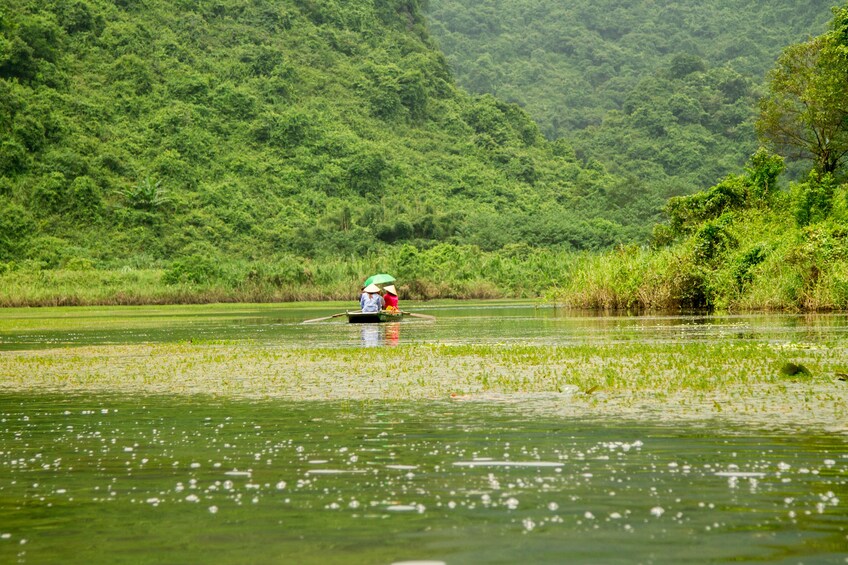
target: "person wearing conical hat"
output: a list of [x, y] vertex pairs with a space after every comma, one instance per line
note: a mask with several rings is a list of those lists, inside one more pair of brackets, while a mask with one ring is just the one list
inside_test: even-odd
[[394, 285], [389, 285], [384, 287], [385, 293], [383, 297], [385, 305], [385, 309], [388, 311], [397, 312], [399, 308], [398, 305], [398, 300], [397, 291]]
[[363, 297], [361, 300], [361, 312], [372, 313], [380, 312], [384, 305], [383, 299], [380, 295], [378, 286], [374, 284], [370, 284], [363, 289]]

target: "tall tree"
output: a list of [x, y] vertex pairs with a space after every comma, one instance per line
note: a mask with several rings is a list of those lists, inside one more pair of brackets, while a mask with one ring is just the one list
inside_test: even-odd
[[776, 149], [789, 157], [811, 158], [820, 173], [834, 173], [843, 164], [848, 154], [848, 5], [834, 9], [834, 18], [829, 32], [803, 43], [790, 46], [782, 53], [770, 75], [767, 95], [761, 100], [761, 110], [756, 129], [764, 141], [773, 143]]

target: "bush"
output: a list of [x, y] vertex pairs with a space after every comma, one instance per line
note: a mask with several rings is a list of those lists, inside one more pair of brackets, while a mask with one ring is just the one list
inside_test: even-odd
[[30, 240], [26, 253], [27, 258], [47, 269], [53, 269], [60, 266], [64, 261], [68, 255], [70, 246], [67, 240], [51, 236], [40, 236]]
[[167, 192], [162, 186], [162, 180], [154, 181], [149, 177], [141, 180], [135, 185], [121, 191], [129, 206], [138, 210], [153, 211], [167, 203], [169, 199]]
[[807, 182], [794, 184], [791, 191], [791, 196], [793, 203], [793, 212], [798, 226], [802, 227], [819, 222], [827, 218], [833, 207], [833, 197], [837, 185], [832, 174], [826, 174], [820, 175], [813, 170]]
[[99, 188], [92, 178], [86, 176], [76, 177], [71, 184], [69, 190], [70, 203], [73, 215], [78, 219], [87, 220], [94, 220], [100, 217], [102, 209], [102, 197]]
[[709, 221], [703, 224], [693, 238], [695, 259], [699, 262], [710, 262], [716, 258], [724, 251], [737, 245], [737, 241], [728, 231], [726, 227], [732, 220], [726, 215], [716, 221]]
[[710, 189], [690, 196], [675, 197], [670, 199], [666, 206], [666, 212], [670, 221], [670, 227], [676, 235], [680, 235], [688, 233], [703, 222], [717, 218], [726, 211], [742, 207], [745, 202], [747, 187], [746, 179], [743, 177], [731, 175]]
[[87, 258], [79, 257], [71, 257], [65, 261], [63, 268], [70, 271], [90, 271], [94, 269], [94, 265], [93, 261]]
[[17, 204], [7, 202], [0, 205], [0, 260], [6, 261], [19, 258], [23, 255], [23, 251], [28, 247], [30, 237], [35, 229], [35, 225], [28, 211]]
[[53, 172], [41, 177], [35, 186], [32, 194], [33, 204], [38, 211], [49, 212], [58, 212], [64, 207], [66, 200], [66, 195], [68, 184], [66, 177], [62, 172]]
[[165, 284], [173, 285], [182, 284], [188, 284], [207, 285], [217, 281], [223, 272], [219, 266], [219, 261], [207, 255], [192, 255], [182, 259], [174, 261], [168, 269], [164, 273], [162, 279]]
[[745, 286], [753, 281], [752, 269], [764, 261], [768, 255], [768, 248], [763, 244], [757, 244], [741, 255], [736, 261], [732, 269], [732, 273], [738, 289], [741, 293]]
[[0, 144], [0, 175], [4, 175], [13, 176], [26, 170], [27, 166], [27, 153], [26, 148], [19, 143], [7, 140]]

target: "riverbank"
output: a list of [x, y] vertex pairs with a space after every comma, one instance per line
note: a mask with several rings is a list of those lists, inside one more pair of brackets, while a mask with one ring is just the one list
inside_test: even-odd
[[485, 252], [474, 246], [441, 245], [422, 250], [407, 245], [364, 257], [337, 257], [318, 260], [289, 256], [282, 256], [260, 261], [240, 261], [222, 257], [194, 256], [168, 263], [138, 267], [99, 265], [83, 260], [71, 262], [64, 268], [48, 268], [36, 263], [0, 264], [0, 307], [30, 307], [47, 306], [245, 303], [269, 303], [315, 301], [355, 300], [365, 276], [386, 271], [398, 278], [397, 286], [404, 300], [519, 298], [541, 297], [569, 277], [581, 255], [572, 252], [544, 250], [518, 246], [498, 252]]
[[[656, 421], [719, 419], [753, 423], [766, 427], [816, 427], [848, 434], [848, 385], [843, 374], [848, 370], [848, 351], [841, 343], [784, 345], [742, 341], [698, 342], [610, 343], [562, 345], [461, 345], [417, 344], [403, 345], [374, 354], [373, 348], [314, 348], [294, 346], [274, 347], [251, 343], [178, 343], [71, 347], [28, 351], [8, 351], [0, 354], [0, 391], [10, 392], [79, 394], [110, 393], [125, 395], [197, 395], [306, 401], [435, 401], [510, 404], [523, 411], [551, 413], [568, 417], [615, 418]], [[784, 375], [780, 369], [790, 360], [807, 368], [810, 374]]]
[[260, 261], [237, 261], [198, 255], [166, 264], [140, 267], [98, 265], [82, 260], [69, 262], [64, 268], [47, 268], [37, 263], [0, 264], [0, 307], [202, 304], [221, 303], [270, 303], [354, 300], [365, 276], [383, 271], [395, 275], [402, 300], [533, 298], [551, 304], [604, 312], [674, 312], [698, 310], [733, 312], [773, 311], [792, 312], [845, 311], [848, 307], [848, 240], [836, 229], [815, 228], [800, 232], [786, 227], [781, 238], [766, 244], [761, 234], [774, 226], [754, 216], [745, 226], [757, 233], [735, 233], [734, 239], [761, 242], [729, 251], [725, 259], [704, 262], [701, 247], [690, 242], [652, 250], [632, 245], [601, 253], [550, 250], [516, 246], [490, 253], [473, 246], [440, 245], [424, 250], [407, 244], [379, 255], [315, 260], [288, 256]]

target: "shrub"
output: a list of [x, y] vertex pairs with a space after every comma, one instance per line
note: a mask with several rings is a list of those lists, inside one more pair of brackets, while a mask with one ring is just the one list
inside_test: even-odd
[[130, 188], [122, 190], [121, 192], [130, 207], [140, 210], [152, 211], [164, 205], [170, 200], [166, 190], [161, 186], [163, 181], [159, 180], [154, 182], [150, 177], [146, 177]]
[[730, 222], [726, 216], [716, 221], [709, 221], [703, 224], [693, 238], [694, 248], [694, 253], [697, 261], [702, 262], [710, 262], [725, 250], [737, 246], [737, 241], [728, 231], [725, 226]]
[[189, 283], [191, 284], [206, 285], [215, 282], [220, 276], [222, 272], [218, 264], [218, 261], [207, 255], [194, 254], [182, 259], [174, 261], [171, 265], [163, 274], [162, 280], [166, 284], [172, 285]]
[[747, 185], [745, 177], [730, 175], [718, 184], [706, 191], [691, 195], [671, 198], [666, 205], [666, 213], [669, 218], [671, 228], [676, 235], [686, 234], [705, 221], [719, 217], [726, 211], [742, 207], [745, 202]]
[[35, 228], [35, 225], [28, 211], [17, 204], [7, 202], [0, 205], [0, 260], [7, 261], [11, 259], [16, 259], [21, 257], [24, 249], [28, 247], [29, 239]]
[[89, 271], [94, 269], [94, 264], [92, 260], [87, 258], [81, 257], [71, 257], [65, 261], [63, 268], [70, 271]]
[[753, 281], [752, 268], [764, 261], [768, 255], [768, 248], [763, 244], [758, 244], [748, 250], [739, 257], [732, 268], [732, 273], [738, 289], [741, 293], [745, 286]]
[[26, 256], [31, 260], [38, 264], [43, 268], [52, 269], [60, 266], [68, 255], [69, 245], [68, 241], [63, 239], [51, 236], [40, 236], [31, 239], [26, 250]]
[[14, 141], [7, 140], [0, 143], [0, 175], [4, 175], [13, 176], [25, 170], [27, 165], [27, 151], [21, 144]]
[[100, 216], [102, 208], [102, 197], [99, 188], [92, 178], [86, 176], [76, 177], [71, 184], [69, 190], [70, 202], [73, 214], [76, 218], [87, 220], [94, 220]]
[[836, 181], [831, 173], [820, 175], [813, 170], [807, 182], [792, 185], [791, 195], [793, 203], [793, 211], [797, 224], [801, 227], [824, 220], [830, 213], [833, 207], [833, 198], [836, 187]]
[[52, 173], [42, 176], [35, 186], [32, 195], [34, 205], [38, 211], [49, 212], [58, 212], [65, 205], [67, 188], [68, 184], [65, 175], [60, 172], [52, 172]]

